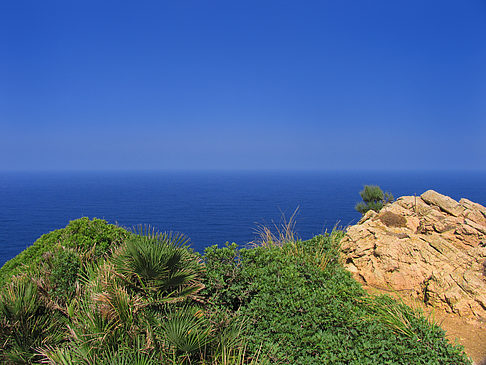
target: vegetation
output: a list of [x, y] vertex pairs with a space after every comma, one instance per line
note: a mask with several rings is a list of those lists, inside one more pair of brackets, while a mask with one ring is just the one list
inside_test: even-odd
[[461, 364], [469, 363], [460, 348], [452, 346], [445, 340], [443, 330], [435, 324], [430, 324], [422, 314], [388, 297], [370, 297], [339, 263], [339, 242], [342, 232], [334, 232], [330, 235], [319, 236], [309, 241], [288, 243], [281, 246], [263, 247], [237, 250], [236, 244], [220, 249], [211, 246], [205, 253], [208, 276], [206, 292], [214, 306], [213, 310], [230, 318], [237, 318], [247, 324], [241, 334], [250, 352], [261, 350], [271, 362], [290, 364]]
[[[46, 268], [49, 272], [52, 271], [44, 266], [56, 267], [58, 263], [56, 260], [64, 261], [62, 265], [76, 266], [77, 259], [72, 256], [74, 255], [83, 256], [85, 260], [96, 260], [106, 254], [107, 251], [119, 245], [126, 239], [129, 234], [126, 230], [116, 226], [108, 224], [105, 220], [97, 219], [90, 220], [85, 217], [80, 219], [72, 221], [65, 227], [43, 235], [31, 246], [26, 249], [14, 258], [5, 263], [0, 269], [0, 286], [9, 281], [12, 276], [22, 273], [24, 274], [38, 271], [45, 272]], [[62, 258], [56, 255], [65, 250], [71, 250], [71, 254], [67, 254]], [[76, 278], [76, 273], [73, 266], [68, 274], [71, 274], [71, 279]], [[38, 265], [42, 266], [39, 271]], [[71, 261], [70, 265], [67, 261]]]
[[[187, 247], [187, 238], [178, 234], [158, 233], [149, 229], [131, 233], [106, 223], [84, 218], [72, 222], [64, 229], [45, 236], [36, 252], [41, 256], [21, 254], [1, 270], [5, 284], [0, 296], [0, 363], [12, 364], [48, 363], [57, 364], [258, 364], [274, 363], [295, 364], [361, 364], [384, 363], [394, 364], [471, 363], [459, 347], [448, 343], [441, 328], [427, 320], [422, 314], [388, 297], [370, 297], [340, 264], [339, 247], [342, 232], [336, 231], [304, 242], [295, 238], [290, 229], [281, 229], [277, 235], [263, 229], [260, 245], [239, 249], [236, 244], [208, 247], [203, 257]], [[75, 226], [88, 235], [84, 237], [67, 234]], [[101, 236], [109, 238], [102, 252], [96, 250]], [[90, 230], [94, 223], [101, 230]]]
[[401, 215], [391, 212], [388, 211], [380, 215], [379, 219], [382, 223], [388, 227], [406, 227], [407, 222], [405, 217]]
[[363, 190], [359, 193], [363, 201], [356, 204], [355, 209], [363, 215], [370, 210], [377, 212], [387, 203], [391, 203], [394, 199], [393, 195], [388, 192], [384, 193], [380, 187], [376, 185], [365, 185]]

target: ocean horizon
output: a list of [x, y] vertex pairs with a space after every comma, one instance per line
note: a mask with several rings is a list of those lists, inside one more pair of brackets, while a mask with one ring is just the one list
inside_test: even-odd
[[157, 230], [183, 233], [190, 239], [191, 247], [200, 252], [210, 245], [235, 242], [243, 246], [256, 239], [256, 230], [259, 225], [272, 226], [279, 223], [284, 215], [288, 219], [297, 209], [295, 230], [301, 239], [309, 239], [318, 234], [328, 232], [336, 226], [343, 227], [356, 223], [361, 215], [353, 209], [360, 200], [359, 191], [366, 185], [375, 184], [392, 193], [395, 198], [406, 195], [419, 195], [430, 189], [458, 200], [463, 197], [486, 206], [486, 172], [480, 171], [224, 171], [82, 171], [52, 172], [0, 172], [0, 266], [30, 245], [43, 234], [64, 227], [72, 220], [83, 217], [104, 219], [111, 223], [130, 229], [139, 225], [150, 225]]

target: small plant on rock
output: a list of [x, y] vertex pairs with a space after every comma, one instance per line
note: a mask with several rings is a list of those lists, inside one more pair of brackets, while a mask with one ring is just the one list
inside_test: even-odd
[[380, 187], [376, 185], [365, 185], [363, 190], [359, 193], [363, 201], [356, 204], [355, 209], [363, 215], [370, 210], [377, 212], [387, 203], [391, 203], [394, 199], [393, 195], [388, 192], [384, 193]]

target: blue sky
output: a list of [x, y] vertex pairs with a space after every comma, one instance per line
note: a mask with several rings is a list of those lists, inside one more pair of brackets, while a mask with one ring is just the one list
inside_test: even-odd
[[46, 1], [2, 1], [0, 7], [0, 170], [241, 169], [477, 169], [486, 170], [486, 1], [237, 1]]

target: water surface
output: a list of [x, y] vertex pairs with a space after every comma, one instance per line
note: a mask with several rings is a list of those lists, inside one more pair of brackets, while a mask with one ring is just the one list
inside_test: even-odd
[[0, 173], [0, 265], [33, 243], [40, 235], [65, 226], [69, 221], [83, 216], [102, 218], [125, 227], [132, 227], [139, 224], [150, 224], [163, 231], [181, 231], [190, 237], [192, 246], [199, 251], [210, 245], [236, 242], [243, 245], [254, 239], [256, 224], [279, 222], [282, 213], [288, 217], [299, 206], [296, 229], [301, 238], [306, 239], [332, 229], [336, 224], [344, 226], [355, 223], [361, 215], [354, 210], [354, 206], [360, 199], [359, 192], [365, 184], [376, 184], [397, 196], [419, 194], [431, 188], [456, 199], [464, 197], [486, 206], [486, 173], [456, 172], [340, 172], [60, 172]]

